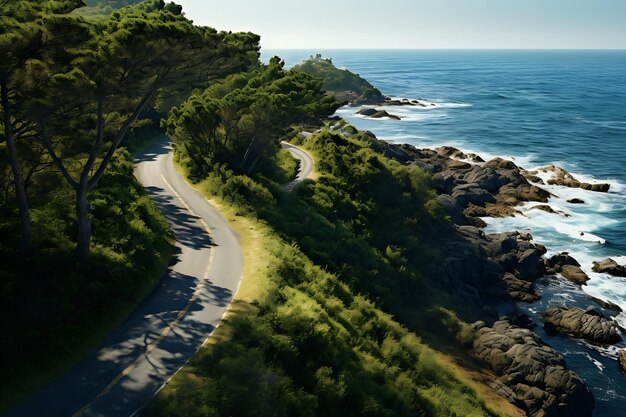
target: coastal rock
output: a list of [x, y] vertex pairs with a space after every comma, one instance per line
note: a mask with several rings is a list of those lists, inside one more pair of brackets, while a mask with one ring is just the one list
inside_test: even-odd
[[452, 159], [447, 163], [447, 167], [448, 169], [457, 170], [464, 170], [470, 168], [471, 166], [472, 165], [467, 162], [463, 161], [460, 160]]
[[532, 281], [545, 275], [545, 271], [540, 252], [535, 249], [527, 249], [520, 257], [516, 267], [516, 271], [521, 278], [527, 280]]
[[472, 204], [470, 204], [464, 211], [464, 215], [468, 217], [483, 217], [487, 215], [486, 208]]
[[571, 217], [571, 215], [562, 211], [558, 210], [554, 210], [553, 208], [548, 205], [536, 205], [532, 207], [528, 210], [538, 210], [546, 212], [552, 214], [557, 214], [563, 217]]
[[530, 182], [539, 184], [541, 185], [545, 185], [545, 183], [537, 174], [539, 173], [536, 171], [531, 171], [523, 170], [522, 168], [521, 172], [524, 177]]
[[619, 306], [611, 302], [595, 297], [591, 297], [594, 302], [595, 302], [602, 307], [608, 310], [610, 310], [619, 313], [623, 312], [622, 308]]
[[619, 364], [622, 371], [622, 372], [626, 372], [626, 349], [623, 349], [619, 351], [618, 358]]
[[509, 170], [513, 170], [518, 169], [517, 165], [513, 162], [502, 158], [497, 157], [487, 162], [484, 166], [487, 168], [500, 169]]
[[357, 114], [359, 114], [368, 117], [377, 119], [386, 117], [390, 119], [398, 120], [402, 120], [401, 119], [398, 115], [391, 114], [384, 110], [379, 110], [375, 108], [366, 108], [358, 111]]
[[573, 188], [580, 188], [586, 190], [597, 192], [608, 192], [610, 188], [610, 184], [604, 183], [583, 183], [578, 180], [571, 174], [562, 168], [554, 165], [550, 165], [539, 169], [539, 171], [546, 173], [552, 173], [553, 177], [548, 180], [548, 184], [568, 187]]
[[581, 285], [586, 285], [587, 281], [589, 281], [589, 277], [580, 267], [572, 265], [564, 265], [560, 271], [561, 275], [570, 281], [576, 284]]
[[502, 280], [506, 287], [506, 292], [509, 297], [526, 302], [531, 302], [539, 300], [541, 296], [534, 288], [532, 283], [518, 278], [514, 275], [510, 273], [505, 273], [502, 278]]
[[560, 306], [553, 306], [542, 314], [546, 323], [553, 326], [559, 332], [600, 344], [614, 344], [621, 340], [617, 325], [611, 320], [606, 318], [599, 312], [592, 309], [584, 310], [576, 308], [567, 308]]
[[[534, 288], [534, 283], [528, 279], [523, 279], [517, 270], [520, 258], [528, 250], [538, 255], [542, 253], [540, 248], [536, 248], [531, 242], [524, 240], [527, 236], [516, 233], [507, 233], [491, 235], [487, 235], [478, 227], [466, 225], [455, 227], [456, 233], [446, 237], [441, 252], [449, 254], [438, 266], [433, 272], [434, 276], [439, 276], [442, 286], [459, 296], [458, 302], [464, 304], [469, 301], [463, 298], [471, 288], [476, 295], [476, 299], [470, 301], [477, 306], [485, 303], [480, 299], [481, 295], [509, 298], [530, 302], [539, 299], [540, 295]], [[523, 259], [521, 269], [529, 261]]]
[[392, 99], [387, 97], [384, 102], [384, 105], [389, 106], [406, 106], [429, 107], [433, 107], [437, 106], [433, 103], [430, 103], [423, 100], [411, 100], [406, 98], [398, 99]]
[[[412, 159], [412, 163], [433, 174], [433, 184], [439, 194], [447, 194], [458, 200], [458, 204], [464, 211], [463, 215], [466, 219], [456, 216], [460, 224], [484, 224], [467, 219], [482, 217], [507, 217], [514, 216], [521, 213], [515, 207], [525, 202], [533, 202], [546, 203], [551, 195], [548, 191], [530, 183], [523, 175], [528, 172], [522, 170], [512, 161], [500, 158], [495, 158], [485, 163], [478, 164], [466, 162], [472, 160], [478, 160], [480, 156], [473, 154], [467, 154], [454, 147], [445, 146], [434, 149], [418, 149], [409, 145], [402, 145]], [[547, 208], [539, 207], [549, 211], [556, 212]], [[474, 206], [481, 207], [486, 210], [478, 209]], [[564, 216], [568, 214], [557, 212]]]
[[597, 192], [607, 193], [610, 189], [610, 184], [604, 183], [591, 184], [587, 183], [581, 183], [580, 186], [581, 189]]
[[579, 376], [567, 368], [565, 361], [560, 354], [548, 346], [535, 334], [527, 329], [514, 327], [508, 319], [504, 318], [494, 323], [493, 327], [488, 327], [482, 322], [475, 323], [472, 327], [474, 333], [472, 349], [473, 355], [491, 368], [498, 377], [494, 384], [500, 393], [511, 402], [526, 412], [529, 416], [538, 417], [554, 416], [585, 417], [591, 416], [594, 406], [594, 397]]
[[484, 207], [487, 203], [495, 203], [496, 199], [492, 194], [485, 190], [479, 187], [475, 184], [468, 184], [467, 186], [461, 187], [457, 187], [453, 193], [452, 192], [452, 197], [458, 200], [460, 205], [466, 208], [470, 204], [476, 205]]
[[498, 174], [494, 170], [476, 165], [474, 165], [466, 172], [462, 178], [462, 180], [468, 183], [476, 184], [480, 187], [491, 193], [496, 193], [503, 184]]
[[548, 273], [554, 274], [561, 271], [563, 266], [572, 266], [581, 267], [580, 263], [575, 259], [565, 252], [555, 255], [550, 258], [545, 260], [544, 264]]
[[456, 148], [449, 146], [441, 146], [443, 147], [435, 148], [436, 153], [440, 155], [445, 157], [462, 159], [466, 159], [468, 157], [463, 152]]
[[448, 216], [450, 216], [454, 223], [459, 224], [464, 224], [465, 217], [463, 213], [463, 207], [460, 205], [458, 200], [449, 195], [445, 194], [440, 194], [436, 200], [439, 205]]
[[577, 198], [574, 198], [566, 201], [569, 203], [572, 204], [585, 204], [585, 201], [581, 199]]
[[617, 262], [610, 258], [603, 261], [597, 262], [593, 261], [593, 271], [599, 273], [606, 273], [615, 276], [622, 277], [626, 277], [626, 266], [619, 265]]
[[497, 218], [513, 217], [518, 214], [522, 214], [519, 211], [508, 205], [496, 204], [486, 204], [486, 216], [490, 217]]
[[[463, 237], [468, 247], [481, 249], [473, 252], [465, 251], [471, 259], [467, 259], [468, 263], [464, 264], [463, 272], [466, 277], [463, 281], [468, 284], [474, 286], [481, 293], [494, 296], [508, 297], [527, 302], [538, 300], [541, 296], [534, 288], [534, 280], [543, 275], [543, 262], [541, 258], [544, 248], [534, 244], [528, 240], [530, 236], [516, 232], [485, 235], [480, 228], [468, 226], [457, 227], [459, 235]], [[454, 253], [459, 253], [458, 248]]]
[[[404, 164], [410, 161], [411, 157], [407, 151], [401, 146], [385, 141], [379, 140], [378, 142], [381, 146], [381, 150], [383, 155], [389, 158], [394, 159]], [[366, 134], [372, 138], [376, 139], [375, 135], [367, 130]]]

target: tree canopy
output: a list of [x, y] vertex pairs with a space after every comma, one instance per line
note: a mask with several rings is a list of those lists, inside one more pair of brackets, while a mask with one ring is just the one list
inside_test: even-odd
[[279, 139], [293, 123], [315, 122], [334, 113], [339, 103], [321, 90], [321, 82], [303, 73], [284, 70], [284, 62], [275, 56], [269, 63], [250, 73], [233, 75], [225, 80], [191, 96], [188, 100], [172, 110], [170, 117], [163, 124], [177, 145], [184, 148], [192, 163], [192, 171], [199, 175], [205, 172], [215, 163], [225, 163], [235, 169], [248, 173], [252, 171], [259, 160], [279, 148]]
[[180, 101], [194, 89], [233, 72], [245, 70], [258, 63], [258, 36], [248, 33], [219, 32], [211, 28], [196, 26], [182, 15], [179, 9], [170, 7], [161, 1], [153, 1], [115, 11], [107, 18], [93, 22], [76, 15], [40, 12], [36, 21], [37, 52], [27, 57], [20, 75], [21, 95], [25, 98], [24, 113], [30, 121], [38, 126], [41, 138], [52, 159], [68, 183], [76, 192], [76, 212], [78, 224], [77, 251], [81, 259], [88, 255], [90, 236], [88, 193], [95, 187], [130, 128], [136, 124], [149, 107], [154, 107], [158, 98], [162, 109], [168, 98]]

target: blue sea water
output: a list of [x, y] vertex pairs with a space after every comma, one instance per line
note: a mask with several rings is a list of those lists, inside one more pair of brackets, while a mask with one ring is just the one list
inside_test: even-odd
[[[354, 50], [310, 51], [264, 51], [264, 57], [279, 55], [291, 66], [318, 52], [333, 59], [334, 64], [360, 74], [389, 96], [425, 100], [438, 105], [430, 108], [388, 107], [389, 112], [403, 116], [402, 121], [366, 119], [355, 114], [356, 108], [343, 108], [338, 113], [358, 128], [372, 131], [381, 139], [423, 147], [450, 145], [480, 154], [485, 159], [495, 156], [508, 157], [527, 170], [557, 163], [582, 180], [609, 182], [612, 190], [606, 194], [560, 187], [547, 187], [555, 195], [548, 204], [571, 215], [567, 218], [522, 207], [524, 214], [515, 218], [489, 220], [488, 231], [527, 230], [552, 253], [566, 251], [573, 255], [591, 277], [589, 284], [581, 289], [562, 280], [544, 279], [538, 284], [543, 296], [542, 301], [524, 307], [534, 318], [550, 304], [557, 303], [585, 307], [593, 304], [590, 295], [614, 302], [626, 310], [626, 279], [591, 272], [592, 261], [612, 257], [622, 264], [626, 262], [626, 51], [380, 51]], [[626, 342], [611, 348], [595, 347], [568, 337], [547, 335], [538, 327], [537, 332], [551, 345], [564, 355], [568, 363], [589, 385], [596, 399], [596, 416], [626, 416], [626, 376], [619, 371], [616, 359], [617, 349], [626, 347]], [[566, 201], [575, 197], [583, 199], [587, 204], [575, 205]], [[614, 318], [626, 328], [626, 314], [621, 314]]]

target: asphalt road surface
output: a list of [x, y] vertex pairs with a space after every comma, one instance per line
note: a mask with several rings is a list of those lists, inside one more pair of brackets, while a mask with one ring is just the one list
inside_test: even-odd
[[300, 166], [298, 174], [295, 180], [283, 185], [284, 188], [289, 191], [293, 190], [294, 187], [306, 179], [312, 174], [314, 166], [314, 162], [310, 154], [302, 149], [291, 144], [286, 142], [281, 142], [281, 146], [289, 151], [295, 159], [296, 159], [300, 162]]
[[28, 400], [7, 413], [12, 417], [50, 417], [85, 416], [128, 417], [140, 411], [162, 386], [198, 350], [222, 319], [239, 286], [243, 269], [243, 258], [237, 235], [229, 226], [227, 221], [194, 189], [176, 171], [173, 166], [169, 139], [164, 138], [136, 159], [136, 174], [170, 225], [176, 240], [176, 254], [167, 273], [151, 294], [141, 303], [124, 324], [79, 363]]

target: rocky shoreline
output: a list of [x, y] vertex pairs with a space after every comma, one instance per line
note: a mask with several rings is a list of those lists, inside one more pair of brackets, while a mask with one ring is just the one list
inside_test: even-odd
[[[527, 171], [511, 161], [499, 158], [485, 161], [478, 155], [465, 153], [455, 148], [419, 149], [408, 144], [400, 145], [380, 141], [383, 154], [404, 164], [416, 165], [432, 175], [439, 205], [453, 223], [454, 232], [442, 242], [445, 258], [432, 272], [470, 319], [478, 320], [472, 327], [471, 354], [492, 370], [499, 377], [494, 383], [495, 390], [531, 416], [591, 416], [594, 405], [593, 396], [582, 380], [566, 366], [564, 358], [530, 330], [535, 325], [528, 316], [500, 317], [497, 310], [490, 301], [494, 298], [532, 303], [542, 297], [535, 287], [536, 280], [545, 276], [568, 280], [578, 285], [585, 285], [589, 278], [576, 259], [565, 252], [546, 259], [547, 248], [534, 242], [529, 234], [516, 232], [487, 234], [482, 230], [486, 225], [482, 217], [502, 217], [520, 215], [519, 205], [531, 202], [537, 203], [533, 208], [560, 216], [569, 216], [549, 206], [550, 192], [540, 186], [547, 183], [597, 192], [608, 192], [610, 184], [592, 184], [581, 182], [562, 168], [550, 165], [537, 171]], [[603, 346], [620, 342], [622, 329], [609, 316], [622, 310], [611, 303], [589, 296], [590, 303], [595, 303], [599, 308], [578, 309], [571, 306], [552, 306], [542, 314], [547, 335], [559, 333]], [[626, 277], [626, 268], [609, 259], [594, 263], [594, 271]], [[626, 352], [622, 352], [620, 362], [626, 369]], [[581, 199], [572, 203], [585, 204]]]

